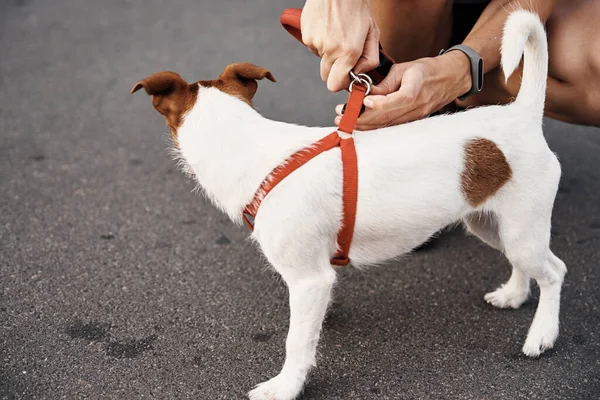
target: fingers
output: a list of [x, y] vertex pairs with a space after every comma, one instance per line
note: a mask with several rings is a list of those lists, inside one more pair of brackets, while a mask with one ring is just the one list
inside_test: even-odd
[[307, 46], [307, 47], [311, 52], [312, 53], [316, 56], [319, 57], [321, 57], [319, 52], [315, 47], [311, 46]]
[[[396, 64], [386, 78], [377, 86], [372, 89], [376, 94], [365, 97], [364, 104], [368, 109], [358, 118], [356, 129], [363, 130], [369, 130], [411, 121], [427, 116], [426, 107], [422, 107], [416, 101], [423, 84], [424, 78], [423, 70], [411, 63]], [[335, 110], [338, 115], [335, 121], [337, 125], [341, 119], [342, 105], [338, 105]]]
[[[431, 113], [440, 109], [453, 100], [458, 90], [453, 91], [446, 88], [455, 84], [456, 76], [447, 74], [440, 77], [440, 71], [444, 71], [440, 66], [441, 61], [437, 58], [425, 58], [393, 66], [387, 77], [378, 85], [373, 87], [370, 95], [365, 97], [363, 104], [368, 108], [357, 120], [356, 130], [369, 130], [416, 120], [426, 117]], [[341, 107], [337, 106], [336, 113], [341, 114]], [[340, 117], [338, 117], [335, 124], [339, 124]]]
[[393, 65], [388, 74], [378, 85], [372, 87], [371, 94], [376, 95], [385, 95], [397, 91], [401, 84], [402, 78], [406, 70], [410, 67], [411, 63], [402, 63]]
[[364, 47], [363, 52], [353, 69], [355, 73], [364, 73], [369, 71], [375, 68], [379, 65], [379, 43], [380, 33], [378, 28], [374, 26], [369, 32], [366, 39]]
[[[342, 53], [342, 55], [332, 61], [328, 60], [325, 64], [321, 63], [321, 78], [327, 82], [327, 86], [330, 91], [336, 92], [347, 88], [349, 84], [349, 73], [352, 69], [356, 73], [361, 73], [369, 71], [377, 67], [379, 63], [379, 43], [380, 33], [378, 28], [375, 26], [369, 30], [362, 49], [349, 49]], [[323, 59], [329, 58], [326, 53]]]
[[327, 87], [329, 91], [337, 92], [348, 87], [349, 83], [349, 73], [353, 68], [360, 57], [360, 51], [351, 51], [336, 59], [335, 60], [332, 65], [327, 78]]
[[[392, 120], [392, 114], [389, 112], [383, 112], [371, 110], [366, 110], [359, 118], [357, 121], [356, 129], [365, 130], [359, 127], [370, 127], [370, 129], [374, 129], [389, 125]], [[343, 105], [338, 105], [336, 108], [336, 112], [338, 115], [334, 121], [336, 125], [339, 125], [342, 116], [341, 111]]]
[[401, 85], [398, 91], [399, 95], [406, 98], [415, 99], [419, 93], [423, 83], [424, 77], [423, 71], [419, 68], [413, 67], [406, 70], [403, 75]]
[[[413, 121], [426, 117], [429, 114], [424, 107], [417, 107], [401, 110], [386, 111], [372, 110], [366, 110], [357, 121], [355, 129], [358, 130], [365, 131], [372, 130]], [[335, 126], [339, 125], [341, 118], [341, 112], [343, 105], [339, 105], [334, 109], [338, 115], [334, 120]]]
[[331, 68], [333, 64], [334, 59], [333, 59], [329, 57], [324, 57], [321, 59], [320, 66], [320, 75], [323, 82], [327, 82], [329, 77]]
[[357, 64], [361, 60], [360, 71], [376, 67], [378, 63], [378, 43], [380, 34], [371, 7], [370, 1], [366, 0], [329, 1], [317, 0], [306, 0], [300, 19], [301, 35], [303, 43], [314, 53], [319, 55], [324, 60], [321, 64], [320, 71], [321, 78], [327, 83], [328, 90], [339, 91], [348, 87], [349, 79], [348, 74]]
[[346, 89], [349, 84], [349, 73], [353, 68], [360, 56], [360, 51], [350, 51], [341, 56], [332, 55], [325, 53], [321, 59], [320, 70], [321, 79], [327, 83], [328, 90], [335, 92]]
[[[371, 115], [366, 115], [366, 119], [362, 118], [368, 113], [366, 112], [359, 119], [356, 124], [355, 129], [363, 131], [372, 130], [380, 128], [387, 126], [392, 125], [392, 121], [388, 115], [380, 115], [374, 119]], [[335, 125], [338, 126], [341, 120], [341, 116], [335, 117]]]
[[[422, 87], [424, 78], [423, 71], [419, 68], [414, 67], [406, 69], [400, 79], [400, 86], [397, 91], [387, 94], [371, 95], [366, 97], [364, 103], [367, 107], [377, 110], [389, 110], [407, 107], [416, 99]], [[393, 82], [395, 85], [396, 81]], [[393, 79], [398, 79], [397, 77]]]

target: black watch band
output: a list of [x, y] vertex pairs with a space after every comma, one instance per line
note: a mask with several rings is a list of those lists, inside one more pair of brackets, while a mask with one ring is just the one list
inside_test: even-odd
[[483, 60], [477, 52], [468, 46], [461, 44], [450, 47], [448, 50], [441, 50], [440, 55], [456, 50], [462, 51], [470, 60], [471, 82], [472, 82], [471, 89], [465, 94], [457, 98], [461, 101], [474, 94], [478, 93], [482, 90], [483, 84], [484, 71]]

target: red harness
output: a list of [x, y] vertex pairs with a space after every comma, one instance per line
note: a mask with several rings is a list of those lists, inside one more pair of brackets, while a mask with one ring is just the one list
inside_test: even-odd
[[262, 201], [275, 186], [294, 171], [318, 155], [340, 145], [343, 168], [343, 220], [341, 228], [338, 234], [338, 242], [339, 250], [331, 261], [333, 265], [345, 266], [350, 262], [348, 256], [353, 236], [357, 204], [358, 186], [358, 167], [353, 135], [343, 139], [337, 131], [352, 133], [361, 109], [366, 90], [364, 86], [355, 84], [338, 129], [309, 147], [295, 153], [287, 159], [285, 163], [274, 169], [268, 178], [264, 180], [251, 203], [246, 206], [243, 214], [243, 218], [249, 228], [253, 231], [253, 224], [248, 217], [255, 218]]
[[[354, 80], [350, 87], [350, 96], [337, 130], [308, 147], [293, 154], [281, 165], [273, 170], [263, 182], [257, 191], [252, 202], [246, 206], [243, 212], [243, 219], [252, 232], [255, 226], [250, 219], [254, 220], [262, 201], [275, 186], [297, 169], [318, 155], [335, 147], [340, 146], [343, 169], [343, 219], [337, 240], [339, 249], [336, 254], [331, 260], [331, 264], [341, 266], [348, 265], [350, 261], [348, 256], [350, 249], [354, 231], [357, 204], [358, 188], [358, 174], [357, 157], [354, 142], [353, 131], [362, 109], [364, 99], [369, 90], [370, 82], [354, 75]], [[300, 23], [301, 10], [295, 9], [288, 9], [281, 15], [281, 22], [285, 29], [301, 42]], [[379, 81], [382, 75], [381, 71], [372, 70], [368, 75]], [[343, 138], [338, 132], [348, 133]]]

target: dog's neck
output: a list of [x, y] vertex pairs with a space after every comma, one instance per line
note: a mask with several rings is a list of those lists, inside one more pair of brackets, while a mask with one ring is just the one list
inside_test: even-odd
[[309, 145], [320, 138], [324, 128], [309, 129], [295, 125], [270, 120], [263, 117], [248, 104], [235, 97], [213, 88], [205, 88], [201, 86], [196, 103], [187, 115], [178, 131], [179, 153], [184, 169], [193, 176], [209, 198], [235, 222], [241, 223], [241, 214], [245, 206], [251, 202], [259, 186], [272, 170], [282, 163], [293, 153]]

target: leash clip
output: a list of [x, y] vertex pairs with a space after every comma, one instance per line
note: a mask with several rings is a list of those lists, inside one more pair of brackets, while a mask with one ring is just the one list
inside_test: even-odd
[[[372, 78], [367, 74], [362, 73], [360, 74], [356, 74], [352, 71], [350, 71], [349, 74], [352, 79], [348, 89], [351, 94], [352, 90], [355, 83], [360, 84], [366, 87], [365, 97], [370, 93], [371, 87], [373, 83]], [[347, 104], [344, 104], [341, 112], [342, 116], [345, 112]], [[363, 113], [365, 109], [365, 105], [362, 105], [359, 115]]]
[[352, 79], [352, 80], [349, 86], [349, 91], [351, 94], [353, 87], [353, 85], [356, 83], [364, 85], [366, 88], [365, 96], [366, 96], [370, 93], [371, 87], [373, 83], [372, 78], [368, 75], [364, 73], [358, 74], [356, 74], [352, 71], [350, 71], [349, 74]]

